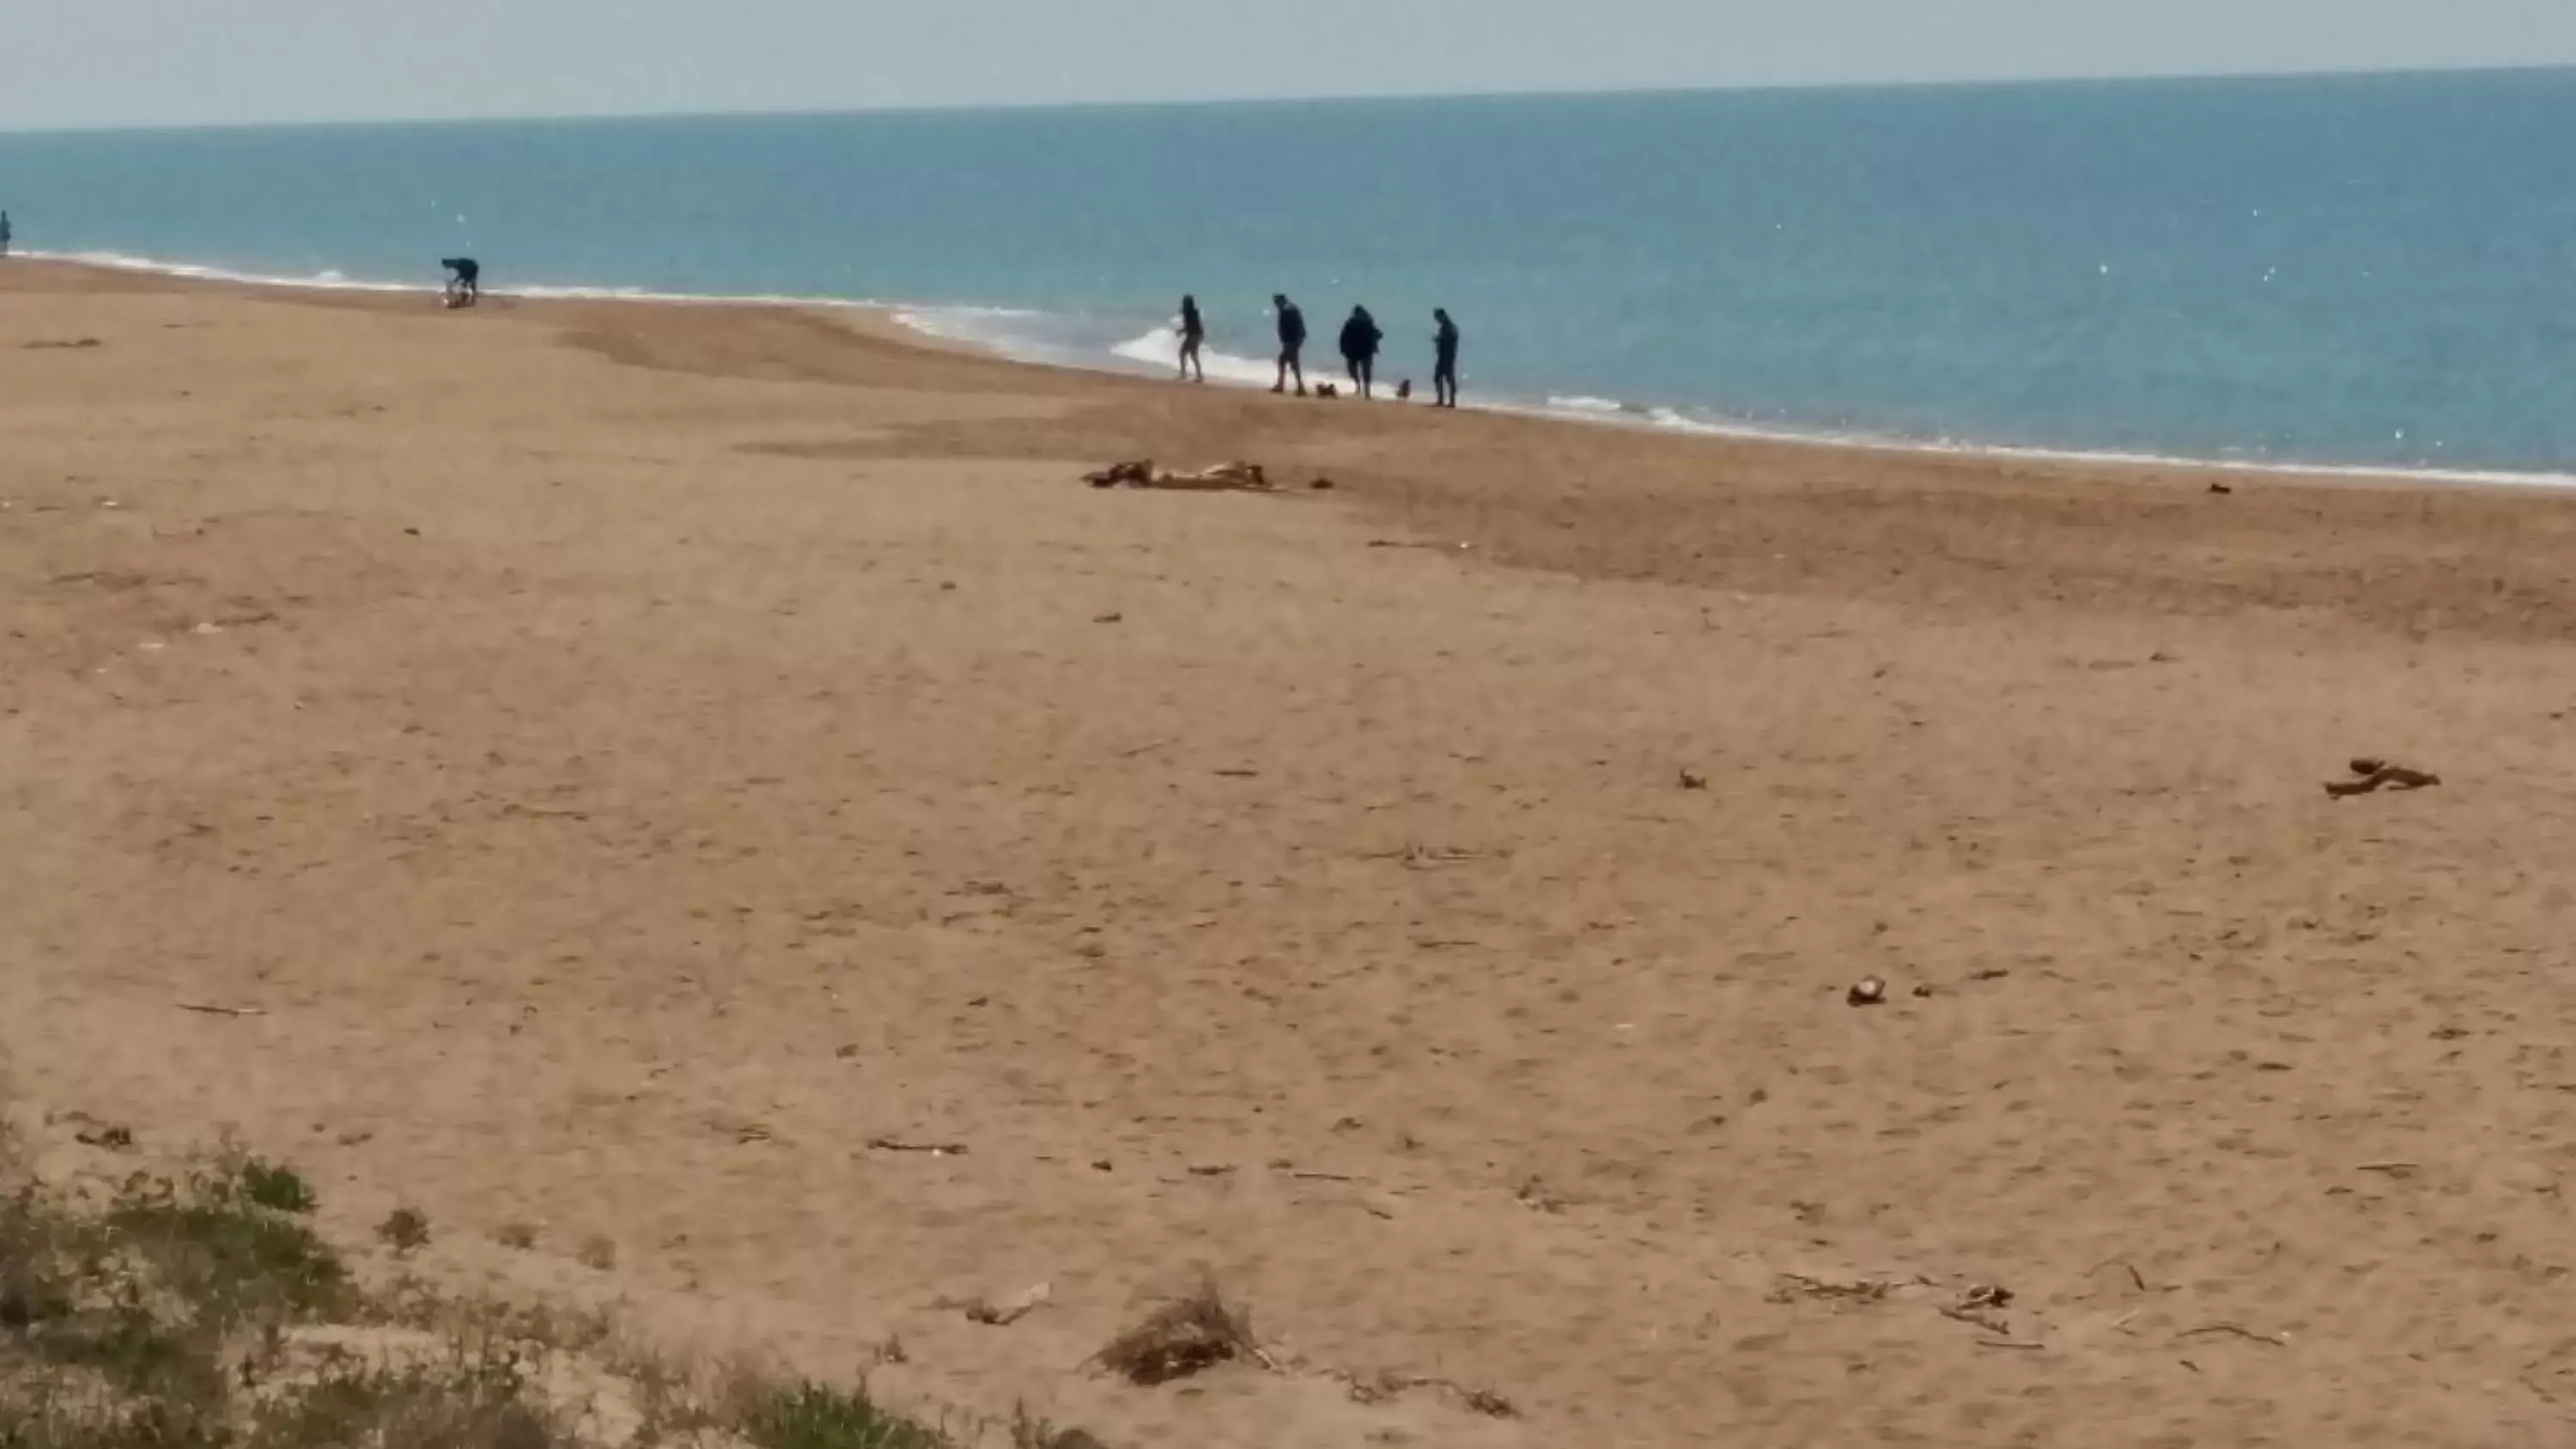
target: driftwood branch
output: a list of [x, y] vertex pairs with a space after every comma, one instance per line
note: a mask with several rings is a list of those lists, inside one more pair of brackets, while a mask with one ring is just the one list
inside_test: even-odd
[[873, 1137], [865, 1145], [871, 1150], [898, 1153], [908, 1153], [938, 1156], [966, 1156], [969, 1150], [966, 1144], [941, 1142], [921, 1143], [886, 1137]]
[[2174, 1341], [2179, 1342], [2201, 1337], [2221, 1335], [2233, 1336], [2277, 1348], [2288, 1346], [2285, 1337], [2261, 1334], [2234, 1323], [2213, 1323], [2176, 1334]]

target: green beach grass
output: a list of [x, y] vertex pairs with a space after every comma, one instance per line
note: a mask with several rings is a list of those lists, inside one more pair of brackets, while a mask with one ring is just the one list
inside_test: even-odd
[[[605, 1318], [444, 1300], [412, 1281], [388, 1293], [368, 1293], [311, 1221], [319, 1196], [293, 1169], [237, 1154], [177, 1179], [138, 1174], [110, 1193], [81, 1194], [40, 1183], [0, 1130], [0, 1449], [624, 1449], [666, 1445], [742, 1449], [963, 1449], [992, 1436], [921, 1423], [878, 1406], [862, 1389], [741, 1371], [705, 1374], [620, 1348]], [[427, 1217], [403, 1208], [378, 1233], [405, 1256], [431, 1240]], [[1097, 1444], [1023, 1420], [1002, 1430], [1015, 1449]]]

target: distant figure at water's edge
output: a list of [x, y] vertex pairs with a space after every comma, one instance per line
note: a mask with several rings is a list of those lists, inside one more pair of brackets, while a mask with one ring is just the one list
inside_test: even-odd
[[1457, 372], [1460, 333], [1447, 311], [1443, 308], [1434, 311], [1437, 328], [1435, 335], [1435, 406], [1453, 408], [1457, 406], [1458, 387]]
[[1307, 330], [1302, 311], [1283, 293], [1273, 297], [1280, 348], [1277, 380], [1271, 390], [1274, 394], [1285, 392], [1292, 372], [1295, 379], [1297, 397], [1306, 396], [1306, 386], [1302, 371], [1302, 349], [1307, 339]]
[[9, 255], [13, 232], [8, 213], [0, 210], [0, 258]]
[[1196, 371], [1196, 382], [1205, 383], [1205, 375], [1201, 352], [1205, 336], [1205, 326], [1194, 295], [1184, 295], [1180, 305], [1180, 375], [1183, 381], [1190, 380], [1194, 367]]

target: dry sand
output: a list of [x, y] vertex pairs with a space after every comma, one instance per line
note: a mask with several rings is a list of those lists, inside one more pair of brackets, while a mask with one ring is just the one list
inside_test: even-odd
[[[129, 1120], [155, 1143], [240, 1139], [311, 1168], [346, 1224], [419, 1203], [441, 1274], [626, 1300], [658, 1331], [848, 1376], [899, 1337], [907, 1362], [871, 1370], [899, 1403], [1079, 1421], [1113, 1445], [2537, 1445], [2569, 1433], [2576, 1402], [2570, 831], [2576, 807], [2576, 505], [2544, 494], [2319, 486], [2206, 476], [1733, 444], [1065, 375], [906, 345], [859, 321], [743, 309], [429, 304], [258, 294], [13, 263], [0, 269], [0, 583], [6, 590], [1, 1035], [21, 1108]], [[1245, 1303], [1280, 1362], [1142, 1391], [1084, 1369], [1094, 1349], [1204, 1267]], [[1090, 491], [1079, 471], [1134, 455], [1186, 466], [1249, 457], [1297, 485], [1274, 496]], [[2440, 771], [2440, 789], [2333, 802], [2319, 784], [2365, 752]], [[1393, 1372], [1499, 1393], [1520, 1417], [1490, 1418], [1436, 1385], [1366, 1403], [1345, 1382]], [[938, 1305], [1044, 1283], [1053, 1301], [1007, 1329]], [[1944, 1315], [1979, 1284], [2015, 1295], [1987, 1324]], [[488, 1241], [508, 1222], [541, 1226], [532, 1252]], [[1891, 983], [1885, 1006], [1844, 1004], [1865, 975]]]

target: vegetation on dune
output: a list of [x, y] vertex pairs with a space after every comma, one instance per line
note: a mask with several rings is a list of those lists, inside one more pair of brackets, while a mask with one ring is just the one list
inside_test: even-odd
[[[702, 1445], [712, 1449], [951, 1449], [950, 1434], [882, 1409], [859, 1390], [738, 1372], [715, 1382], [610, 1348], [604, 1320], [445, 1302], [415, 1286], [370, 1296], [308, 1220], [318, 1197], [293, 1170], [240, 1155], [178, 1180], [139, 1174], [110, 1194], [76, 1194], [37, 1182], [0, 1131], [0, 1449], [589, 1449]], [[430, 1241], [426, 1218], [403, 1208], [378, 1231], [404, 1256]], [[1021, 1449], [1095, 1442], [1023, 1423], [1009, 1437]]]

